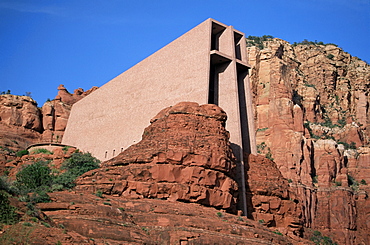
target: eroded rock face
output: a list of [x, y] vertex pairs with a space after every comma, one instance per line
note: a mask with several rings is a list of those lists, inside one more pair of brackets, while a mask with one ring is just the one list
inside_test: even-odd
[[171, 201], [179, 201], [192, 202], [224, 209], [234, 213], [238, 188], [235, 181], [231, 178], [235, 165], [233, 156], [228, 142], [229, 134], [225, 129], [226, 113], [216, 105], [200, 105], [190, 102], [181, 102], [172, 107], [166, 108], [151, 120], [151, 125], [145, 129], [141, 141], [137, 144], [131, 146], [116, 157], [103, 163], [103, 167], [98, 171], [91, 171], [82, 176], [78, 181], [77, 189], [94, 191], [101, 190], [105, 193], [130, 198], [156, 198], [167, 199]]
[[247, 194], [248, 204], [248, 216], [268, 227], [276, 227], [277, 230], [283, 234], [293, 237], [302, 236], [303, 229], [302, 210], [297, 196], [290, 188], [287, 180], [282, 176], [275, 163], [268, 159], [260, 155], [256, 156], [250, 154], [248, 157], [248, 163], [246, 167], [246, 174]]
[[97, 89], [97, 86], [85, 92], [81, 89], [76, 90], [74, 94], [69, 94], [67, 90], [61, 84], [59, 94], [55, 100], [45, 102], [42, 108], [38, 108], [36, 102], [31, 98], [27, 96], [20, 96], [8, 94], [4, 95], [0, 95], [0, 174], [4, 173], [8, 168], [13, 168], [12, 163], [19, 160], [15, 154], [17, 151], [26, 149], [29, 146], [36, 143], [60, 143], [62, 139], [73, 103], [86, 96]]
[[[171, 202], [157, 199], [129, 199], [112, 196], [106, 196], [98, 197], [93, 194], [69, 192], [50, 193], [53, 203], [41, 203], [37, 205], [52, 221], [53, 229], [45, 231], [37, 236], [32, 232], [29, 240], [43, 242], [48, 241], [53, 236], [65, 244], [156, 244], [160, 243], [165, 244], [307, 244], [308, 242], [302, 239], [293, 240], [285, 236], [275, 234], [257, 222], [227, 213], [221, 212], [217, 209], [194, 203]], [[59, 227], [59, 233], [55, 234], [55, 229]]]
[[58, 94], [54, 100], [45, 102], [42, 108], [43, 122], [44, 130], [42, 136], [42, 142], [50, 142], [61, 143], [63, 136], [68, 120], [72, 106], [75, 103], [84, 97], [95, 91], [99, 87], [93, 87], [89, 90], [85, 91], [80, 88], [75, 90], [73, 94], [68, 92], [64, 85], [60, 85], [58, 88]]
[[37, 103], [29, 97], [25, 96], [19, 96], [8, 94], [4, 95], [0, 95], [0, 145], [7, 147], [13, 150], [17, 150], [21, 148], [25, 148], [28, 144], [34, 143], [40, 140], [40, 134], [43, 130], [40, 111], [37, 107]]
[[[280, 39], [273, 39], [264, 43], [265, 48], [260, 50], [256, 47], [248, 47], [249, 61], [252, 65], [251, 76], [251, 87], [253, 91], [256, 126], [257, 146], [259, 153], [273, 160], [284, 177], [290, 181], [290, 185], [294, 190], [303, 206], [303, 220], [306, 227], [326, 231], [325, 235], [335, 234], [335, 241], [342, 243], [369, 243], [369, 236], [358, 235], [366, 233], [360, 215], [356, 213], [357, 207], [363, 207], [369, 193], [369, 177], [368, 173], [369, 165], [368, 157], [369, 147], [369, 116], [370, 68], [368, 64], [350, 55], [334, 45], [292, 45]], [[346, 203], [346, 208], [338, 208]], [[366, 198], [359, 198], [363, 194]], [[369, 218], [366, 211], [365, 217]]]

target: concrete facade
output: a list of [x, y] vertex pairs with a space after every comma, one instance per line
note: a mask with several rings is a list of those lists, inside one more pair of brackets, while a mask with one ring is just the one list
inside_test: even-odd
[[242, 150], [256, 154], [256, 147], [251, 94], [249, 85], [247, 57], [244, 34], [236, 30], [231, 26], [225, 25], [212, 19], [208, 19], [202, 23], [131, 68], [110, 81], [88, 96], [82, 99], [73, 105], [62, 143], [75, 146], [81, 150], [89, 152], [102, 161], [112, 158], [131, 145], [140, 141], [142, 132], [149, 124], [150, 120], [162, 109], [182, 101], [192, 101], [201, 104], [211, 103], [218, 105], [226, 111], [228, 118], [226, 127], [230, 134], [230, 140], [238, 158], [242, 161]]

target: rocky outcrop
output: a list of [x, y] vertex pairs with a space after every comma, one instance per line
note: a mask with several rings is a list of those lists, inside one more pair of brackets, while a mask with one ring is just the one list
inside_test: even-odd
[[24, 155], [20, 157], [13, 156], [12, 158], [8, 158], [8, 160], [4, 166], [7, 171], [7, 176], [8, 180], [12, 181], [16, 181], [16, 174], [20, 171], [26, 166], [34, 163], [40, 161], [46, 162], [50, 162], [49, 166], [51, 170], [55, 173], [59, 173], [65, 171], [62, 167], [62, 163], [67, 159], [71, 157], [72, 155], [77, 149], [73, 147], [66, 147], [60, 146], [53, 150], [48, 153], [39, 153], [35, 151], [30, 150], [29, 154]]
[[264, 43], [264, 49], [248, 47], [249, 61], [252, 65], [251, 78], [251, 86], [254, 96], [257, 147], [259, 152], [275, 162], [282, 175], [289, 180], [291, 188], [298, 194], [298, 198], [303, 206], [302, 217], [306, 227], [323, 231], [327, 234], [334, 234], [336, 242], [349, 244], [358, 243], [369, 243], [369, 237], [364, 235], [369, 228], [356, 211], [358, 207], [363, 207], [367, 202], [369, 177], [368, 173], [369, 165], [369, 108], [370, 100], [369, 95], [370, 69], [368, 64], [350, 55], [334, 45], [292, 45], [280, 39], [272, 39]]
[[4, 95], [0, 95], [0, 145], [8, 148], [12, 150], [24, 149], [29, 144], [40, 141], [40, 135], [43, 130], [40, 110], [37, 107], [37, 103], [29, 97], [25, 96], [19, 96], [8, 94]]
[[[130, 147], [114, 158], [101, 164], [100, 168], [89, 171], [78, 178], [77, 185], [73, 190], [49, 193], [53, 202], [37, 204], [33, 211], [37, 213], [37, 219], [27, 216], [26, 205], [15, 200], [15, 204], [23, 217], [21, 223], [13, 226], [5, 227], [0, 235], [0, 241], [11, 241], [44, 244], [59, 242], [63, 244], [198, 244], [309, 244], [307, 240], [300, 238], [300, 220], [294, 217], [299, 207], [293, 194], [288, 191], [288, 183], [281, 175], [273, 162], [261, 156], [250, 156], [248, 166], [248, 197], [252, 199], [250, 209], [253, 220], [235, 215], [238, 187], [234, 179], [235, 164], [229, 141], [229, 135], [225, 128], [226, 113], [216, 105], [200, 105], [189, 102], [183, 102], [165, 109], [151, 120], [151, 125], [145, 129], [142, 139], [139, 143]], [[71, 156], [75, 148], [60, 148], [54, 149], [53, 154], [29, 154], [8, 163], [10, 180], [24, 165], [41, 160], [48, 161], [53, 173], [60, 172], [63, 161]], [[42, 231], [42, 225], [51, 227]]]
[[232, 176], [235, 165], [228, 139], [229, 135], [225, 129], [226, 113], [216, 105], [200, 105], [189, 102], [183, 102], [163, 110], [151, 120], [151, 125], [145, 129], [141, 141], [137, 144], [131, 146], [116, 157], [104, 163], [102, 168], [98, 171], [90, 171], [79, 179], [77, 189], [87, 191], [95, 192], [99, 190], [106, 194], [120, 196], [127, 198], [154, 198], [167, 199], [171, 201], [177, 201], [192, 202], [227, 210], [235, 213], [238, 187]]
[[63, 85], [58, 86], [59, 93], [54, 100], [45, 102], [42, 108], [38, 108], [36, 101], [27, 96], [20, 96], [8, 94], [0, 95], [0, 146], [5, 147], [12, 151], [17, 151], [25, 148], [31, 144], [42, 142], [49, 142], [60, 143], [62, 139], [68, 120], [72, 105], [98, 88], [96, 86], [85, 92], [81, 88], [75, 90], [73, 94], [71, 94], [65, 89]]
[[75, 89], [73, 94], [69, 93], [67, 89], [63, 86], [65, 85], [60, 85], [58, 88], [58, 94], [55, 98], [55, 100], [63, 102], [64, 104], [72, 106], [75, 103], [86, 96], [98, 89], [98, 87], [94, 86], [90, 89], [86, 91], [85, 91], [81, 88]]
[[[54, 243], [58, 240], [63, 244], [184, 244], [311, 244], [302, 239], [293, 240], [270, 230], [258, 222], [227, 213], [221, 212], [217, 209], [194, 203], [170, 202], [158, 199], [130, 199], [108, 195], [104, 195], [100, 197], [91, 194], [70, 192], [64, 192], [50, 193], [53, 203], [41, 203], [37, 205], [49, 219], [48, 223], [53, 227], [45, 230], [41, 233], [38, 229], [30, 232], [29, 240], [45, 244], [54, 237]], [[39, 228], [40, 225], [30, 222], [35, 227]], [[19, 238], [14, 231], [14, 237]], [[23, 230], [19, 229], [18, 234]], [[3, 234], [6, 235], [8, 231]]]
[[274, 162], [260, 155], [256, 156], [250, 154], [248, 157], [248, 163], [246, 167], [246, 181], [247, 189], [248, 211], [248, 216], [268, 227], [274, 228], [283, 234], [293, 237], [301, 237], [303, 230], [302, 210], [299, 200], [294, 191], [290, 189], [288, 181], [284, 179]]
[[84, 97], [95, 91], [99, 87], [92, 87], [91, 89], [84, 92], [84, 90], [80, 88], [75, 90], [73, 94], [69, 93], [63, 84], [58, 87], [58, 94], [54, 100], [45, 102], [42, 108], [43, 121], [43, 125], [44, 129], [42, 136], [42, 142], [50, 142], [61, 143], [62, 139], [67, 123], [72, 106], [75, 103]]

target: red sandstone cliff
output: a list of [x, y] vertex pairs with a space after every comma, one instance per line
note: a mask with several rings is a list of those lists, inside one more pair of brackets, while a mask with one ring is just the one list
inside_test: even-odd
[[0, 145], [15, 151], [24, 149], [30, 144], [42, 142], [51, 142], [60, 143], [65, 129], [72, 105], [76, 102], [97, 89], [97, 87], [94, 87], [89, 90], [84, 92], [82, 89], [76, 89], [72, 95], [65, 89], [63, 85], [58, 86], [58, 94], [54, 100], [45, 102], [42, 108], [38, 108], [36, 102], [28, 96], [20, 96], [8, 94], [4, 95], [0, 95]]
[[333, 45], [301, 45], [293, 46], [279, 38], [264, 42], [265, 48], [261, 50], [255, 47], [248, 48], [249, 61], [253, 67], [251, 73], [251, 86], [253, 90], [257, 141], [258, 152], [274, 160], [283, 176], [288, 179], [303, 206], [302, 213], [305, 226], [312, 229], [324, 231], [338, 242], [348, 244], [370, 244], [370, 223], [370, 205], [368, 197], [370, 180], [369, 115], [370, 66]]
[[60, 143], [62, 139], [67, 123], [71, 109], [72, 105], [98, 88], [93, 86], [91, 89], [84, 92], [81, 88], [74, 90], [73, 94], [69, 93], [66, 88], [62, 84], [58, 88], [58, 94], [54, 100], [45, 102], [42, 108], [43, 122], [43, 126], [44, 130], [42, 134], [42, 142], [51, 142]]
[[[189, 102], [182, 102], [172, 107], [166, 108], [151, 120], [151, 125], [144, 130], [142, 140], [137, 144], [130, 147], [111, 160], [102, 163], [100, 168], [89, 171], [78, 178], [77, 185], [73, 191], [54, 192], [49, 194], [53, 202], [36, 204], [40, 211], [36, 220], [28, 216], [25, 204], [13, 201], [23, 215], [21, 224], [8, 227], [0, 237], [21, 243], [26, 239], [35, 243], [44, 244], [59, 241], [63, 244], [159, 244], [235, 244], [239, 243], [258, 244], [309, 244], [309, 242], [298, 237], [302, 226], [298, 214], [300, 209], [293, 194], [289, 192], [287, 182], [280, 174], [274, 163], [263, 157], [251, 157], [248, 170], [251, 177], [247, 179], [249, 186], [249, 195], [255, 208], [250, 208], [256, 221], [235, 215], [238, 196], [238, 187], [235, 181], [235, 164], [229, 141], [229, 135], [225, 128], [226, 113], [216, 105], [200, 105]], [[34, 154], [13, 160], [11, 176], [20, 168], [34, 159], [50, 160], [49, 165], [55, 168], [65, 159], [71, 157], [72, 148], [64, 153], [60, 148], [51, 155]], [[52, 228], [42, 230], [45, 223]], [[27, 229], [27, 237], [21, 232]], [[272, 215], [266, 212], [272, 211]], [[20, 229], [25, 222], [24, 228]]]

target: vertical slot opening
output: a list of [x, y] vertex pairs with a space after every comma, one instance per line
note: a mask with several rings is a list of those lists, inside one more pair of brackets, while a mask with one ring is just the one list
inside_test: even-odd
[[234, 39], [235, 51], [235, 55], [236, 59], [242, 60], [241, 47], [241, 41], [243, 36], [241, 34], [234, 32]]
[[242, 65], [238, 64], [237, 67], [237, 75], [238, 95], [239, 105], [240, 117], [240, 121], [242, 137], [242, 146], [244, 151], [251, 154], [250, 135], [248, 124], [248, 117], [246, 97], [245, 84], [245, 80], [248, 75], [248, 68]]
[[214, 65], [211, 64], [210, 67], [210, 71], [209, 86], [208, 103], [209, 104], [218, 104], [218, 75], [216, 79], [215, 69]]
[[215, 50], [219, 51], [219, 50], [220, 44], [219, 46], [220, 36], [221, 36], [223, 32], [226, 28], [218, 24], [214, 23], [212, 23], [212, 27], [211, 42], [211, 50]]
[[210, 73], [209, 83], [208, 98], [208, 104], [213, 104], [218, 105], [219, 103], [219, 82], [220, 76], [227, 68], [231, 62], [230, 60], [222, 56], [216, 54], [212, 54], [211, 56]]

